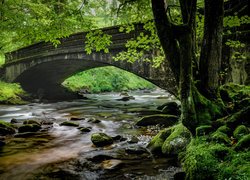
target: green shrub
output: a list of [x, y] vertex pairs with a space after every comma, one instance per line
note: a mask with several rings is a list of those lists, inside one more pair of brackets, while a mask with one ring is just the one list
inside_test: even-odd
[[25, 93], [22, 89], [20, 85], [19, 84], [11, 83], [7, 83], [0, 81], [0, 103], [9, 104], [23, 104], [24, 102], [21, 98], [20, 96], [24, 95]]

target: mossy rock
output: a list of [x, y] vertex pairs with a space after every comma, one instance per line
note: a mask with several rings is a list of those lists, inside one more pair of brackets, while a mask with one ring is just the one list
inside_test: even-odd
[[0, 135], [6, 136], [4, 135], [10, 135], [15, 133], [15, 130], [13, 124], [0, 120]]
[[220, 126], [216, 131], [217, 131], [227, 134], [229, 136], [233, 135], [232, 134], [232, 130], [225, 125], [224, 126]]
[[80, 127], [79, 130], [84, 133], [90, 132], [91, 131], [91, 127]]
[[168, 155], [174, 155], [178, 154], [183, 151], [184, 151], [186, 147], [189, 143], [191, 139], [191, 135], [192, 136], [189, 130], [182, 124], [179, 124], [171, 128], [171, 134], [167, 137], [162, 146], [162, 153]]
[[63, 122], [59, 125], [64, 126], [68, 126], [77, 127], [80, 125], [77, 123], [69, 121], [64, 121], [66, 122]]
[[220, 93], [222, 100], [226, 102], [233, 101], [241, 100], [245, 98], [250, 97], [250, 86], [241, 85], [237, 84], [229, 83], [220, 87]]
[[211, 132], [212, 132], [213, 129], [211, 125], [202, 125], [204, 126], [200, 126], [196, 128], [196, 136], [202, 136], [207, 135]]
[[41, 126], [37, 124], [26, 124], [24, 125], [23, 125], [18, 128], [18, 132], [20, 133], [31, 132], [36, 132], [40, 130], [41, 128]]
[[91, 135], [91, 140], [94, 145], [98, 147], [106, 146], [107, 145], [111, 145], [113, 142], [113, 138], [104, 133], [95, 133]]
[[158, 107], [157, 108], [157, 109], [162, 111], [162, 113], [167, 114], [176, 115], [174, 116], [179, 116], [181, 112], [180, 110], [180, 106], [174, 101], [169, 101], [171, 102], [168, 102]]
[[143, 117], [136, 122], [136, 125], [139, 126], [147, 126], [160, 124], [158, 125], [164, 125], [166, 127], [171, 126], [178, 122], [178, 117], [173, 115], [159, 114], [155, 115], [152, 115]]
[[172, 132], [171, 128], [168, 128], [161, 130], [149, 143], [147, 147], [152, 153], [157, 154], [162, 154], [162, 150], [161, 149], [163, 144], [166, 139], [171, 133]]
[[235, 113], [226, 120], [226, 123], [229, 128], [234, 129], [239, 125], [243, 125], [250, 126], [249, 120], [250, 114], [250, 106], [249, 106]]
[[31, 119], [27, 120], [26, 119], [23, 123], [24, 125], [27, 124], [34, 124], [41, 125], [38, 121]]
[[249, 131], [247, 127], [243, 125], [240, 125], [234, 130], [233, 135], [237, 140], [240, 140], [241, 137], [245, 135], [249, 134]]
[[235, 146], [235, 148], [234, 149], [238, 151], [245, 150], [249, 150], [250, 144], [250, 134], [243, 136], [238, 142]]
[[214, 132], [211, 136], [212, 136], [212, 140], [218, 143], [222, 143], [226, 145], [230, 145], [231, 144], [231, 140], [230, 139], [227, 135], [227, 134], [224, 133], [219, 131]]
[[181, 159], [184, 171], [186, 172], [186, 179], [195, 180], [215, 180], [217, 176], [220, 169], [219, 162], [221, 161], [216, 158], [221, 155], [223, 155], [222, 159], [226, 158], [227, 154], [229, 153], [230, 149], [224, 145], [216, 143], [209, 143], [201, 138], [194, 138], [196, 139], [192, 139], [191, 143], [188, 145], [185, 153], [183, 153], [184, 155]]

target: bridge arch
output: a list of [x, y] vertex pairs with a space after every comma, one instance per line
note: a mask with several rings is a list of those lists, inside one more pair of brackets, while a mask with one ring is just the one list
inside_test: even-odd
[[61, 39], [61, 43], [58, 47], [54, 47], [52, 44], [43, 42], [32, 45], [7, 54], [6, 63], [4, 67], [4, 79], [9, 82], [19, 82], [25, 90], [31, 93], [36, 93], [41, 89], [47, 99], [58, 99], [72, 96], [66, 95], [66, 90], [61, 88], [61, 83], [69, 76], [78, 72], [97, 67], [106, 66], [114, 66], [135, 74], [171, 92], [173, 92], [175, 88], [174, 83], [174, 79], [167, 63], [162, 64], [159, 68], [153, 68], [151, 64], [142, 60], [138, 60], [133, 64], [123, 61], [115, 61], [111, 58], [125, 49], [125, 42], [144, 30], [139, 25], [136, 30], [128, 34], [119, 32], [119, 27], [112, 27], [103, 29], [103, 32], [112, 36], [112, 44], [109, 48], [110, 52], [106, 54], [102, 52], [94, 52], [88, 56], [84, 49], [84, 42], [86, 33], [82, 33], [74, 34], [66, 38]]

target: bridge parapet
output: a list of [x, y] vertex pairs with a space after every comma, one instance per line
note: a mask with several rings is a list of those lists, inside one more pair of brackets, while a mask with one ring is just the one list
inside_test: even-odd
[[[80, 32], [82, 33], [78, 33], [68, 36], [70, 37], [62, 38], [60, 39], [61, 43], [56, 47], [51, 43], [42, 42], [22, 48], [12, 52], [6, 54], [6, 64], [18, 62], [19, 61], [30, 60], [37, 57], [46, 56], [53, 56], [59, 54], [75, 52], [80, 52], [84, 51], [85, 41], [87, 32]], [[145, 31], [142, 24], [139, 24], [135, 25], [135, 30], [130, 32], [131, 33], [120, 32], [119, 30], [121, 26], [109, 27], [101, 29], [104, 33], [112, 36], [113, 37], [111, 39], [112, 43], [109, 48], [111, 50], [119, 49], [117, 50], [121, 51], [120, 50], [125, 48], [124, 46], [127, 41], [132, 38], [137, 38], [138, 34]]]

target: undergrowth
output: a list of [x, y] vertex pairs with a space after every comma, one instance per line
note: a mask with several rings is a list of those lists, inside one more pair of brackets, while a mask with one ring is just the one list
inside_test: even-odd
[[142, 89], [151, 89], [155, 88], [155, 85], [133, 74], [123, 70], [113, 67], [102, 67], [100, 68], [96, 68], [81, 72], [67, 79], [63, 82], [63, 86], [64, 86], [68, 89], [74, 92], [79, 91], [82, 89], [86, 90], [92, 93], [108, 92], [115, 91], [133, 90]]
[[0, 81], [0, 103], [7, 104], [21, 104], [26, 103], [22, 100], [21, 96], [25, 95], [25, 93], [19, 84], [13, 83], [8, 83]]

